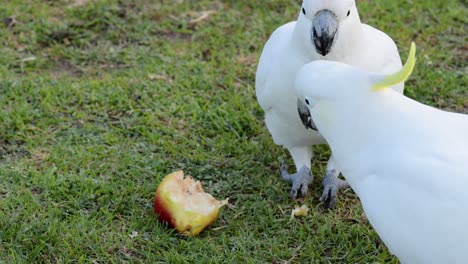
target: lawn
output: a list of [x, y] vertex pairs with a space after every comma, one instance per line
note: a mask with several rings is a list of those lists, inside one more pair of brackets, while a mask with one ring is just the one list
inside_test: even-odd
[[[151, 0], [92, 1], [80, 0], [42, 1], [36, 0], [8, 0], [0, 6], [0, 36], [2, 44], [0, 50], [0, 263], [300, 263], [397, 263], [370, 226], [356, 197], [351, 190], [342, 191], [336, 209], [328, 210], [318, 199], [322, 191], [321, 182], [329, 152], [326, 146], [317, 146], [313, 172], [316, 176], [307, 198], [295, 201], [289, 199], [290, 186], [279, 178], [279, 159], [284, 158], [291, 169], [293, 163], [286, 151], [274, 144], [263, 123], [263, 114], [256, 101], [254, 87], [256, 65], [265, 41], [276, 27], [295, 18], [300, 9], [299, 0], [252, 1], [248, 0]], [[412, 0], [377, 1], [361, 0], [358, 4], [362, 20], [388, 33], [395, 40], [405, 60], [411, 39], [418, 44], [418, 63], [412, 78], [407, 84], [406, 94], [424, 103], [448, 110], [468, 113], [467, 42], [467, 6], [460, 0]], [[225, 208], [216, 222], [196, 238], [186, 238], [158, 223], [151, 209], [155, 188], [165, 175], [180, 169], [202, 181], [206, 190], [219, 199], [229, 197], [231, 206]], [[305, 204], [312, 209], [308, 216], [290, 221], [289, 215], [294, 206]]]

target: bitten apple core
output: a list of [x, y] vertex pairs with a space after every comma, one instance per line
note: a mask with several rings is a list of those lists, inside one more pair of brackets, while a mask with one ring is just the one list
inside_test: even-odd
[[200, 233], [206, 227], [212, 223], [217, 219], [220, 208], [228, 203], [228, 199], [221, 201], [216, 200], [211, 194], [205, 193], [200, 182], [193, 180], [190, 176], [184, 177], [183, 171], [177, 171], [166, 176], [158, 187], [156, 191], [154, 203], [154, 211], [158, 217], [159, 221], [167, 223], [179, 232], [189, 236], [194, 236]]

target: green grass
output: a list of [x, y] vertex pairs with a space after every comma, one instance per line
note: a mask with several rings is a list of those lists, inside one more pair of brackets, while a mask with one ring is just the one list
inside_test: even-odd
[[[129, 0], [68, 1], [10, 0], [0, 6], [0, 18], [16, 16], [15, 26], [0, 25], [0, 106], [0, 263], [109, 263], [113, 262], [222, 263], [397, 263], [369, 225], [358, 200], [350, 189], [342, 193], [336, 209], [327, 211], [318, 200], [321, 192], [320, 184], [329, 151], [326, 146], [317, 147], [314, 171], [316, 178], [307, 199], [292, 201], [288, 197], [290, 186], [278, 178], [279, 158], [285, 158], [291, 168], [293, 163], [284, 149], [274, 144], [263, 123], [262, 112], [255, 99], [254, 84], [256, 64], [264, 43], [277, 26], [294, 19], [299, 10], [299, 1], [285, 0], [260, 1], [242, 0], [159, 1]], [[393, 1], [358, 1], [362, 20], [383, 30], [393, 37], [405, 59], [411, 39], [419, 46], [417, 68], [407, 86], [406, 94], [424, 103], [449, 110], [468, 113], [466, 27], [468, 14], [466, 5], [456, 0], [397, 0]], [[233, 207], [224, 208], [218, 221], [196, 238], [184, 238], [157, 222], [152, 212], [152, 200], [156, 186], [166, 174], [179, 169], [203, 181], [205, 189], [219, 198], [229, 197]], [[313, 208], [309, 216], [289, 221], [290, 210], [301, 203]], [[201, 21], [196, 21], [205, 11], [214, 11]]]

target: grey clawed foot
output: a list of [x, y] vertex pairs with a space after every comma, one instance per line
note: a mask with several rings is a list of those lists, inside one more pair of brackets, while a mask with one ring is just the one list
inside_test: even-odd
[[307, 193], [308, 189], [308, 185], [313, 182], [313, 176], [310, 169], [304, 165], [296, 174], [289, 174], [287, 171], [283, 161], [281, 161], [280, 173], [282, 178], [292, 184], [291, 192], [290, 195], [291, 199], [296, 199], [299, 193], [301, 197], [305, 197]]
[[338, 178], [339, 173], [338, 173], [334, 170], [330, 171], [327, 171], [326, 175], [322, 182], [322, 184], [324, 188], [322, 195], [320, 198], [320, 202], [325, 202], [329, 199], [329, 207], [332, 208], [336, 206], [336, 199], [338, 191], [341, 189], [349, 187], [349, 184], [344, 180]]

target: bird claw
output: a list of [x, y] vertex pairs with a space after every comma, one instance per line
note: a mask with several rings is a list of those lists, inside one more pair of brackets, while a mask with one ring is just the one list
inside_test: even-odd
[[308, 190], [308, 186], [312, 180], [312, 176], [311, 175], [305, 176], [306, 175], [302, 176], [296, 175], [298, 176], [294, 179], [290, 194], [291, 199], [295, 199], [299, 197], [305, 197], [307, 194]]
[[338, 173], [334, 171], [328, 171], [325, 177], [322, 182], [322, 184], [324, 188], [322, 195], [319, 200], [322, 202], [326, 202], [328, 199], [328, 207], [333, 208], [336, 206], [337, 199], [336, 199], [338, 191], [341, 189], [349, 187], [349, 185], [346, 180], [342, 180], [337, 177]]
[[291, 199], [295, 199], [299, 196], [301, 197], [305, 197], [308, 191], [308, 186], [313, 180], [313, 176], [310, 169], [304, 165], [296, 174], [289, 174], [287, 171], [283, 161], [281, 161], [280, 173], [282, 178], [287, 181], [293, 184], [292, 186], [290, 195]]

